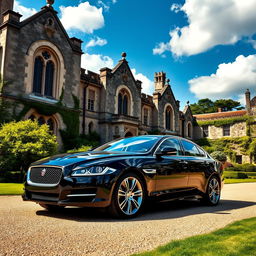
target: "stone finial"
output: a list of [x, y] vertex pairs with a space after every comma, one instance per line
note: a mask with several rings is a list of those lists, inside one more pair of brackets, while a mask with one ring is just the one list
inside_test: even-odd
[[170, 79], [167, 79], [167, 85], [171, 84], [170, 83]]
[[54, 0], [46, 0], [47, 4], [48, 7], [52, 6], [54, 4]]
[[126, 52], [123, 52], [121, 55], [123, 60], [124, 59], [125, 59], [127, 55]]
[[189, 105], [189, 103], [191, 102], [187, 101], [187, 105]]

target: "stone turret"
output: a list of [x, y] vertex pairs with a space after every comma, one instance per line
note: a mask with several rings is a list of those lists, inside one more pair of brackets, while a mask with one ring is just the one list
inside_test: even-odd
[[161, 91], [165, 85], [166, 81], [166, 73], [162, 71], [163, 72], [156, 72], [155, 75], [154, 79], [155, 87], [155, 91]]
[[13, 10], [14, 0], [0, 0], [0, 24], [4, 23], [3, 22], [3, 13], [4, 13], [9, 10]]
[[250, 92], [248, 88], [245, 93], [246, 108], [249, 114], [251, 111], [251, 105]]

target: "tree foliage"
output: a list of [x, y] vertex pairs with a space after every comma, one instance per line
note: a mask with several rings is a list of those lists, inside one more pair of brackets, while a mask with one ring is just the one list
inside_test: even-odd
[[230, 111], [235, 109], [238, 110], [243, 109], [243, 108], [240, 103], [240, 102], [232, 100], [233, 99], [221, 99], [214, 101], [211, 100], [207, 98], [203, 99], [198, 100], [198, 102], [190, 105], [190, 107], [192, 111], [193, 114], [197, 114], [212, 113], [217, 112], [220, 107], [222, 110], [223, 111]]
[[0, 174], [10, 171], [16, 171], [20, 170], [22, 173], [27, 170], [28, 166], [35, 161], [53, 154], [57, 152], [57, 143], [56, 136], [51, 134], [49, 131], [49, 127], [45, 124], [40, 126], [37, 122], [34, 122], [30, 120], [24, 121], [7, 123], [1, 126], [0, 131]]

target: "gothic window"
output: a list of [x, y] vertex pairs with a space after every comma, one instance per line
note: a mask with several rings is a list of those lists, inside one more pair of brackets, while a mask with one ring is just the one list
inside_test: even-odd
[[166, 109], [165, 114], [165, 122], [166, 120], [165, 126], [167, 127], [164, 127], [168, 130], [172, 130], [173, 129], [172, 125], [173, 119], [173, 112], [171, 107], [169, 105]]
[[47, 125], [49, 126], [49, 130], [52, 131], [54, 131], [54, 122], [52, 118], [49, 118], [47, 121]]
[[33, 121], [37, 118], [33, 115], [31, 115], [28, 119], [32, 120]]
[[33, 93], [40, 94], [41, 94], [42, 86], [43, 71], [44, 65], [42, 58], [39, 56], [35, 58], [34, 68], [34, 72], [33, 89]]
[[54, 93], [56, 90], [54, 89], [55, 83], [56, 85], [55, 81], [57, 70], [57, 62], [53, 54], [50, 53], [50, 51], [44, 49], [37, 52], [34, 63], [34, 71], [33, 84], [33, 88], [32, 92], [38, 95], [49, 97], [55, 97]]
[[53, 96], [53, 88], [54, 72], [54, 63], [52, 61], [48, 61], [46, 65], [45, 83], [45, 95], [48, 96]]
[[94, 111], [95, 99], [95, 91], [93, 90], [89, 90], [88, 101], [88, 110], [93, 111]]
[[149, 112], [147, 108], [144, 108], [143, 115], [143, 124], [147, 126], [148, 124], [149, 126], [148, 121], [149, 117], [148, 119]]
[[187, 128], [187, 133], [188, 137], [192, 138], [192, 127], [191, 123], [188, 123]]
[[123, 115], [129, 115], [129, 108], [130, 104], [129, 100], [129, 96], [126, 90], [122, 89], [118, 95], [118, 114]]
[[37, 121], [38, 121], [39, 125], [41, 125], [45, 124], [45, 120], [42, 116], [40, 117], [39, 117]]
[[128, 115], [128, 96], [126, 95], [124, 95], [123, 100], [123, 113], [124, 115]]

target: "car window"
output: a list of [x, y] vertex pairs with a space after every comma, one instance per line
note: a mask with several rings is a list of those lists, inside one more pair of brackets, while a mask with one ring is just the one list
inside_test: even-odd
[[197, 156], [204, 157], [205, 157], [205, 153], [201, 148], [197, 147], [198, 151], [199, 151], [199, 155]]
[[165, 148], [175, 148], [177, 151], [177, 155], [181, 155], [182, 153], [182, 151], [178, 140], [176, 139], [170, 138], [172, 139], [167, 139], [163, 142], [162, 143], [159, 147], [157, 151], [158, 152], [162, 151]]
[[182, 140], [182, 144], [184, 148], [185, 154], [185, 155], [190, 156], [198, 156], [199, 154], [199, 152], [195, 144], [192, 143], [184, 140]]

